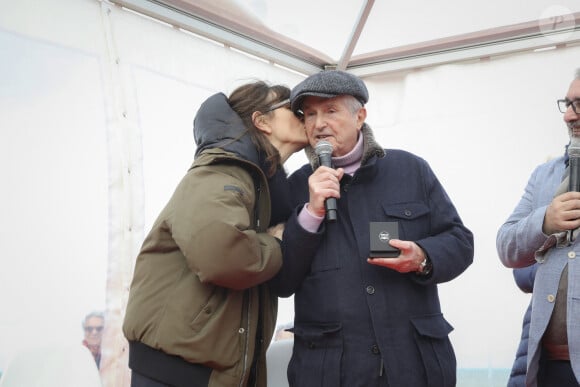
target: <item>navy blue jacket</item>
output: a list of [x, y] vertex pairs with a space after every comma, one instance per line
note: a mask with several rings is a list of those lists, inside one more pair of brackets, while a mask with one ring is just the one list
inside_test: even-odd
[[[452, 203], [426, 161], [410, 153], [399, 150], [377, 150], [370, 129], [365, 125], [363, 164], [353, 176], [345, 175], [341, 181], [341, 197], [338, 201], [338, 222], [322, 225], [316, 234], [307, 232], [296, 222], [301, 205], [286, 224], [283, 240], [284, 265], [271, 286], [281, 296], [295, 295], [294, 349], [288, 372], [290, 385], [304, 387], [370, 386], [413, 387], [430, 386], [443, 387], [456, 385], [456, 360], [448, 335], [454, 328], [443, 318], [436, 284], [451, 280], [463, 272], [473, 261], [473, 235], [463, 224]], [[368, 264], [369, 248], [369, 225], [371, 221], [398, 221], [400, 239], [415, 241], [431, 259], [434, 269], [429, 276], [420, 276], [415, 273], [402, 274], [393, 270]], [[313, 167], [307, 164], [290, 176], [293, 198], [302, 205], [308, 201], [308, 179]]]

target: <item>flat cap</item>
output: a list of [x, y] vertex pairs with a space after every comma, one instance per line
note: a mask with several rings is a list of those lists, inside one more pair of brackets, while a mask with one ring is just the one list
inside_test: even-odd
[[358, 99], [363, 105], [367, 102], [369, 97], [367, 88], [361, 79], [347, 72], [338, 70], [327, 70], [311, 75], [293, 88], [290, 95], [291, 105], [292, 111], [296, 112], [302, 108], [302, 103], [305, 97], [309, 96], [313, 96], [325, 98], [332, 98], [343, 94], [351, 95]]

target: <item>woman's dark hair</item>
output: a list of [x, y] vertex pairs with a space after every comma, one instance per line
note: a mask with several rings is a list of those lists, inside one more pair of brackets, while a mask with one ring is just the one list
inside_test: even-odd
[[[245, 84], [235, 89], [230, 95], [228, 99], [231, 107], [243, 121], [250, 135], [253, 142], [256, 146], [265, 156], [266, 165], [268, 169], [266, 173], [269, 178], [273, 175], [281, 162], [280, 155], [278, 151], [271, 143], [265, 134], [264, 134], [253, 125], [252, 114], [257, 111], [262, 112], [266, 112], [272, 105], [289, 98], [290, 90], [287, 86], [279, 85], [270, 86], [265, 81], [256, 81], [256, 82]], [[273, 114], [273, 112], [268, 112], [267, 114]]]

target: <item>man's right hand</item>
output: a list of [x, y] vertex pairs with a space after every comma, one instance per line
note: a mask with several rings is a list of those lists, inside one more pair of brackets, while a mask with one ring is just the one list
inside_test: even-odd
[[331, 197], [340, 198], [340, 180], [344, 174], [344, 170], [342, 168], [334, 169], [320, 165], [308, 179], [309, 185], [309, 211], [318, 216], [325, 216], [325, 207], [324, 203], [327, 198]]
[[580, 192], [567, 192], [555, 197], [546, 209], [542, 230], [546, 235], [550, 235], [562, 231], [572, 230], [580, 227]]

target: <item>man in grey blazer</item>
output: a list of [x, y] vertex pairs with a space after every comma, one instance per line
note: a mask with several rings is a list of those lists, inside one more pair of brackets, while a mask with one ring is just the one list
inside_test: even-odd
[[[511, 215], [498, 231], [496, 243], [500, 260], [505, 266], [513, 268], [529, 266], [535, 262], [539, 263], [535, 279], [532, 301], [532, 310], [528, 346], [526, 386], [530, 387], [559, 386], [580, 386], [580, 236], [576, 238], [580, 224], [580, 192], [569, 192], [568, 153], [569, 143], [563, 155], [539, 166], [533, 171], [520, 201]], [[565, 98], [558, 101], [573, 147], [580, 146], [580, 69], [577, 69]]]

